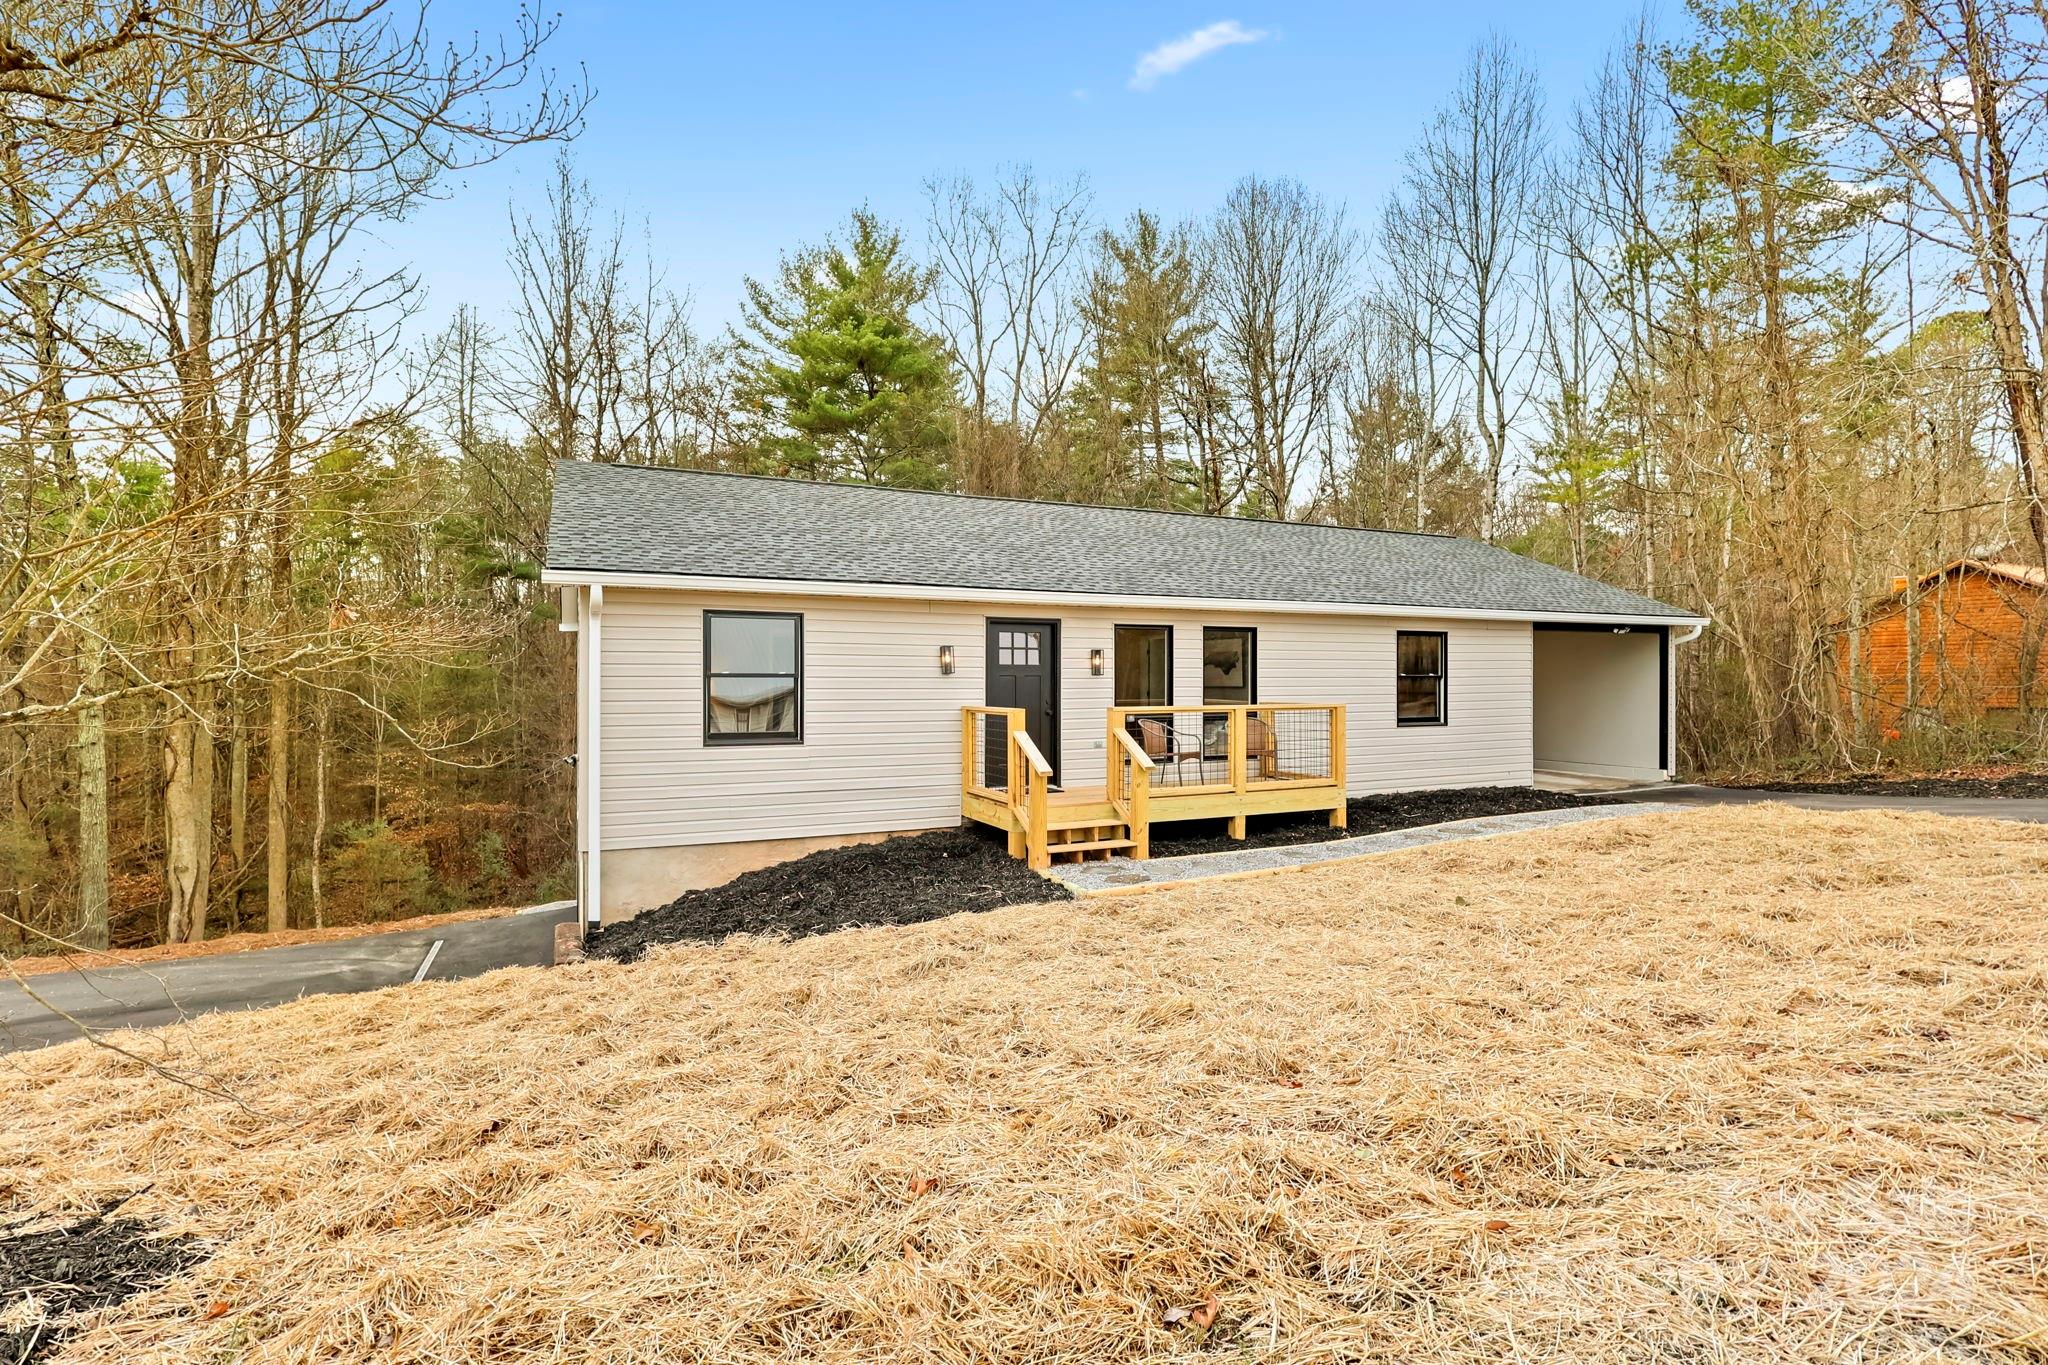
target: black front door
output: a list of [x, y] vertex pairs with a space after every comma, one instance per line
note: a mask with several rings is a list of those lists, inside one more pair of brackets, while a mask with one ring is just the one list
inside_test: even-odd
[[[987, 624], [986, 655], [986, 704], [993, 707], [1021, 708], [1026, 714], [1026, 730], [1054, 770], [1055, 783], [1060, 768], [1058, 725], [1058, 627], [1056, 622], [991, 620]], [[991, 753], [988, 772], [1002, 771], [1001, 764]]]

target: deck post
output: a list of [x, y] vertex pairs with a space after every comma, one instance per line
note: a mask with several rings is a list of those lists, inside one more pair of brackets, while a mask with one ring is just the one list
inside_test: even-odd
[[1131, 782], [1132, 782], [1128, 830], [1133, 843], [1131, 855], [1134, 859], [1143, 860], [1149, 858], [1149, 832], [1150, 772], [1132, 765]]
[[1035, 870], [1045, 870], [1051, 866], [1048, 838], [1048, 790], [1045, 778], [1035, 773], [1029, 778], [1027, 866]]
[[1330, 709], [1331, 776], [1336, 790], [1337, 804], [1330, 813], [1329, 823], [1332, 828], [1343, 829], [1347, 825], [1348, 767], [1346, 706], [1336, 705]]
[[[1249, 791], [1246, 769], [1247, 757], [1247, 730], [1248, 708], [1243, 706], [1231, 707], [1228, 713], [1228, 760], [1233, 791], [1241, 797]], [[1241, 840], [1247, 837], [1246, 815], [1240, 810], [1229, 817], [1229, 837]]]

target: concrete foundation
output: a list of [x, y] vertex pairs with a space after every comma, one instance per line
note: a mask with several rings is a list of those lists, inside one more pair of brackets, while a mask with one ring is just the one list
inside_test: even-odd
[[928, 832], [921, 829], [863, 834], [631, 849], [605, 849], [602, 860], [602, 923], [610, 924], [632, 919], [638, 912], [668, 903], [684, 892], [720, 885], [748, 872], [800, 857], [823, 849], [876, 842], [895, 835]]

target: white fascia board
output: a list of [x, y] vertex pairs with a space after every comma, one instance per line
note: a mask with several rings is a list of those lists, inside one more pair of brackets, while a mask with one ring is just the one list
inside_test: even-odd
[[1517, 611], [1453, 607], [1380, 604], [1281, 602], [1252, 599], [1123, 595], [972, 588], [945, 586], [639, 573], [614, 573], [564, 569], [543, 571], [542, 583], [787, 596], [887, 599], [1162, 610], [1445, 619], [1704, 626], [1708, 619], [1686, 614], [1655, 615]]

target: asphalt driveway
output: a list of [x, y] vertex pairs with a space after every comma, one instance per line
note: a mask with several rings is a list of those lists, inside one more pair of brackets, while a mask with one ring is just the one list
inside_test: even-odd
[[459, 979], [506, 966], [551, 964], [554, 926], [574, 919], [574, 905], [539, 912], [457, 922], [431, 928], [134, 966], [96, 967], [28, 976], [25, 983], [0, 977], [0, 1052], [43, 1046], [76, 1038], [84, 1031], [158, 1026], [212, 1011], [262, 1008], [313, 994], [367, 991], [422, 980]]
[[1701, 806], [1777, 802], [1814, 810], [1848, 810], [1889, 809], [2043, 823], [2048, 823], [2048, 799], [1977, 797], [1895, 796], [1836, 793], [1776, 792], [1767, 790], [1729, 789], [1693, 784], [1680, 784], [1600, 794], [1624, 800]]

